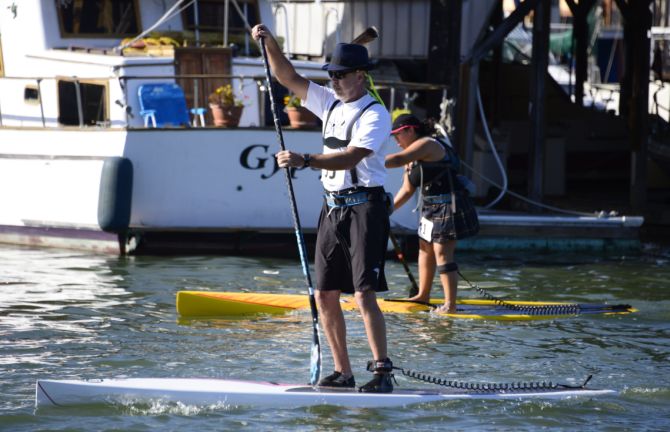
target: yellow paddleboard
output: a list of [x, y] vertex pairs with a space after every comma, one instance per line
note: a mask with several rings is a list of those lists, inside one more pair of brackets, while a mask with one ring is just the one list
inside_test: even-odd
[[[230, 292], [178, 291], [176, 300], [177, 312], [184, 318], [230, 316], [261, 314], [283, 314], [294, 310], [309, 309], [309, 297], [304, 294], [279, 294]], [[628, 305], [584, 304], [577, 305], [568, 303], [552, 302], [520, 301], [506, 302], [507, 305], [513, 304], [515, 308], [497, 305], [495, 301], [463, 299], [457, 301], [457, 313], [444, 315], [453, 318], [511, 320], [549, 319], [584, 314], [624, 314], [637, 311]], [[384, 313], [408, 313], [427, 312], [443, 303], [441, 299], [433, 299], [430, 306], [425, 304], [394, 299], [379, 299], [378, 304]], [[358, 310], [353, 296], [342, 295], [341, 304], [343, 310]]]

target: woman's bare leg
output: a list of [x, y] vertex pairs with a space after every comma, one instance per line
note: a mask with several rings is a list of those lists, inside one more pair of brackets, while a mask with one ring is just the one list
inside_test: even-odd
[[436, 265], [436, 261], [433, 249], [433, 245], [422, 239], [419, 239], [419, 253], [418, 258], [419, 280], [419, 291], [417, 295], [410, 298], [410, 300], [415, 301], [428, 302], [430, 299], [430, 294], [435, 273]]
[[[447, 272], [440, 271], [440, 279], [444, 290], [445, 304], [438, 309], [439, 312], [456, 313], [456, 305], [458, 278], [457, 272], [455, 269]], [[444, 264], [454, 263], [454, 255], [457, 241], [451, 240], [445, 243], [433, 243], [434, 254], [437, 268], [446, 265]]]

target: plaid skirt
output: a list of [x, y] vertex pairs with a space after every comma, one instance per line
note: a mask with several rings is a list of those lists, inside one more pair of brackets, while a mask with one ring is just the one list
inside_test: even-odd
[[479, 231], [479, 222], [477, 213], [473, 203], [469, 196], [462, 194], [456, 194], [456, 212], [452, 214], [450, 203], [430, 204], [423, 202], [422, 217], [423, 217], [433, 222], [433, 228], [431, 237], [433, 242], [444, 243], [450, 240], [458, 240], [467, 238], [476, 235]]

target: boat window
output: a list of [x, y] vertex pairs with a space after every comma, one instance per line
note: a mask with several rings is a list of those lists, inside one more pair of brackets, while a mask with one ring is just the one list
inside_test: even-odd
[[25, 87], [24, 92], [24, 101], [27, 103], [31, 104], [35, 104], [39, 102], [39, 94], [37, 86], [30, 85]]
[[[102, 124], [106, 123], [107, 115], [106, 85], [93, 83], [79, 82], [79, 90], [81, 105], [82, 124], [89, 126]], [[58, 80], [58, 99], [59, 109], [58, 122], [63, 125], [67, 125], [76, 126], [80, 125], [77, 89], [77, 83], [73, 81]]]
[[[198, 6], [199, 30], [203, 32], [215, 32], [220, 38], [224, 27], [224, 18], [225, 0], [198, 0]], [[246, 33], [244, 22], [234, 6], [230, 4], [228, 15], [229, 36], [237, 35], [242, 36]], [[253, 26], [259, 22], [258, 3], [256, 0], [238, 0], [238, 4], [243, 12], [245, 12], [248, 23]], [[195, 30], [194, 9], [192, 6], [183, 11], [184, 27], [189, 30]]]
[[79, 37], [83, 36], [94, 37], [118, 37], [136, 35], [139, 31], [138, 10], [136, 0], [55, 0], [58, 12], [61, 32], [62, 37]]

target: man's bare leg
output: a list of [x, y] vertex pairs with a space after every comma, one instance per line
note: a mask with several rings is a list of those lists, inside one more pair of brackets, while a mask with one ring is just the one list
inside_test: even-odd
[[346, 339], [346, 326], [340, 303], [340, 291], [324, 291], [316, 290], [315, 295], [322, 325], [325, 334], [333, 356], [334, 366], [334, 370], [340, 372], [346, 376], [350, 376], [352, 372], [348, 354]]
[[386, 329], [384, 316], [380, 309], [376, 299], [376, 292], [369, 290], [368, 291], [355, 293], [355, 298], [364, 321], [364, 325], [374, 360], [383, 360], [387, 358], [387, 350]]
[[372, 380], [358, 388], [362, 392], [388, 393], [393, 391], [392, 374], [392, 362], [388, 359], [387, 350], [387, 346], [386, 329], [384, 316], [379, 307], [376, 300], [376, 294], [373, 290], [364, 292], [356, 292], [355, 297], [365, 324], [366, 331], [373, 356], [373, 368], [374, 374]]

